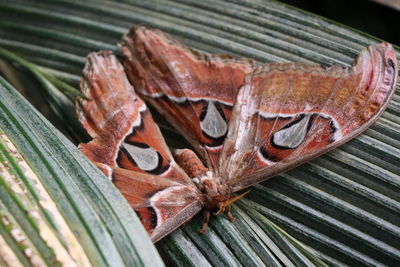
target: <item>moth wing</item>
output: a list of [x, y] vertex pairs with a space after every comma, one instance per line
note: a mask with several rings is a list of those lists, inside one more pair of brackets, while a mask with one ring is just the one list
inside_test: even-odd
[[87, 99], [80, 98], [77, 102], [77, 110], [78, 118], [93, 140], [85, 144], [80, 144], [81, 151], [92, 161], [105, 164], [111, 167], [117, 167], [135, 171], [149, 173], [177, 181], [184, 184], [194, 185], [184, 172], [175, 162], [158, 127], [154, 122], [146, 104], [136, 94], [125, 73], [123, 67], [115, 56], [109, 51], [101, 51], [88, 56], [81, 83], [81, 90]]
[[[139, 217], [142, 223], [149, 234], [154, 243], [171, 232], [181, 225], [189, 220], [202, 209], [202, 204], [198, 191], [192, 187], [182, 184], [169, 179], [165, 179], [161, 177], [119, 168], [110, 168], [110, 176], [113, 182], [127, 200]], [[102, 168], [108, 168], [106, 165]]]
[[125, 64], [129, 78], [138, 93], [155, 107], [187, 139], [200, 155], [208, 161], [210, 168], [214, 168], [217, 162], [227, 133], [229, 120], [238, 89], [244, 84], [245, 77], [252, 69], [250, 60], [234, 60], [227, 56], [212, 55], [195, 51], [183, 45], [168, 35], [158, 30], [142, 27], [132, 28], [128, 34], [124, 36], [120, 46], [126, 59]]
[[219, 175], [235, 191], [259, 182], [322, 154], [348, 141], [362, 132], [374, 122], [386, 107], [394, 90], [398, 71], [396, 58], [393, 49], [389, 44], [385, 43], [363, 49], [353, 68], [334, 66], [329, 68], [292, 63], [270, 64], [264, 66], [247, 77], [246, 84], [240, 89], [232, 115], [228, 133], [218, 166]]
[[77, 111], [79, 119], [90, 135], [94, 139], [86, 144], [80, 144], [81, 151], [91, 160], [109, 177], [124, 196], [139, 216], [144, 226], [154, 242], [166, 235], [196, 214], [202, 207], [200, 196], [191, 180], [175, 162], [159, 130], [145, 104], [135, 93], [133, 88], [128, 81], [122, 66], [111, 52], [101, 51], [103, 52], [89, 54], [81, 85], [81, 89], [86, 98], [77, 100]]

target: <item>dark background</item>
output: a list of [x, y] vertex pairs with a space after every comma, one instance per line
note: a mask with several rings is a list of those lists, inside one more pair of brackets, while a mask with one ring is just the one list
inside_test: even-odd
[[400, 46], [400, 11], [395, 10], [383, 5], [367, 0], [280, 0], [280, 1], [299, 8], [327, 18], [364, 32], [374, 36], [380, 38], [397, 46]]

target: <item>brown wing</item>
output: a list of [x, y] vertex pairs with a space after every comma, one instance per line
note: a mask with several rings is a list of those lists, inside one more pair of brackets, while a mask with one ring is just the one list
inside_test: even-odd
[[166, 235], [196, 214], [202, 207], [201, 197], [192, 181], [175, 162], [159, 130], [145, 104], [135, 93], [127, 78], [122, 66], [111, 52], [102, 52], [89, 54], [80, 88], [88, 99], [79, 99], [77, 103], [77, 112], [81, 122], [93, 139], [88, 144], [80, 144], [81, 151], [98, 166], [105, 174], [109, 176], [134, 209], [154, 242]]
[[213, 168], [217, 162], [224, 141], [227, 133], [229, 120], [238, 89], [243, 85], [245, 77], [252, 69], [250, 60], [234, 60], [229, 57], [201, 53], [187, 48], [163, 32], [143, 27], [139, 27], [131, 30], [123, 39], [121, 45], [122, 51], [126, 58], [125, 65], [129, 78], [137, 91], [174, 125], [202, 156], [208, 159], [209, 167]]
[[136, 94], [132, 86], [129, 82], [122, 66], [111, 52], [104, 51], [97, 53], [93, 53], [88, 56], [87, 64], [84, 70], [84, 76], [81, 83], [81, 90], [88, 100], [79, 99], [77, 103], [77, 111], [79, 119], [90, 135], [94, 139], [86, 144], [80, 144], [81, 151], [93, 161], [116, 167], [142, 172], [150, 173], [191, 185], [191, 181], [175, 162], [165, 142], [146, 105]]
[[171, 232], [184, 223], [189, 220], [203, 208], [202, 203], [199, 198], [199, 195], [196, 189], [171, 180], [148, 174], [136, 172], [119, 168], [111, 168], [111, 176], [113, 182], [127, 200], [138, 215], [143, 225], [149, 234], [154, 243]]
[[246, 84], [240, 89], [232, 115], [229, 131], [219, 163], [219, 176], [236, 191], [255, 183], [259, 182], [328, 151], [358, 135], [374, 122], [386, 107], [394, 91], [397, 74], [397, 62], [392, 46], [384, 43], [363, 50], [358, 58], [354, 67], [348, 68], [336, 66], [328, 68], [293, 63], [273, 64], [266, 65], [247, 77]]

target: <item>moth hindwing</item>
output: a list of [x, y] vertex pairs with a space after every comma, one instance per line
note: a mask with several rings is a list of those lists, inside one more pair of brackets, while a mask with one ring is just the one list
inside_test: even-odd
[[[228, 56], [203, 53], [184, 46], [166, 33], [141, 26], [130, 30], [123, 38], [120, 46], [125, 57], [124, 68], [112, 53], [103, 51], [89, 55], [80, 88], [88, 100], [81, 99], [77, 100], [77, 112], [81, 122], [93, 139], [88, 144], [80, 144], [81, 151], [97, 164], [114, 183], [136, 211], [152, 239], [156, 241], [187, 221], [202, 209], [206, 211], [202, 232], [206, 229], [210, 211], [218, 213], [226, 210], [230, 219], [229, 206], [238, 197], [232, 197], [232, 193], [264, 180], [324, 153], [352, 139], [370, 126], [385, 109], [394, 91], [398, 71], [396, 58], [392, 47], [385, 43], [364, 48], [352, 67], [335, 66], [329, 67], [291, 63], [260, 64], [248, 59], [236, 59]], [[189, 142], [197, 153], [187, 149], [176, 151], [174, 159], [142, 98], [155, 107]]]

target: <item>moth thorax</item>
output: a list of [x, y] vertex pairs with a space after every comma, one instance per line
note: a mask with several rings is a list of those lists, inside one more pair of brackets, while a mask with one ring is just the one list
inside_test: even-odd
[[199, 158], [192, 150], [188, 149], [179, 149], [174, 151], [174, 157], [177, 162], [184, 170], [193, 181], [196, 185], [199, 190], [203, 193], [204, 200], [204, 206], [209, 210], [216, 210], [220, 209], [220, 205], [229, 199], [231, 195], [231, 193], [228, 186], [217, 183], [218, 179], [204, 166], [202, 162]]
[[205, 206], [208, 210], [215, 211], [219, 210], [221, 207], [221, 205], [231, 197], [231, 193], [228, 186], [219, 184], [217, 184], [213, 178], [209, 177], [204, 177], [201, 181], [199, 185], [198, 185], [204, 195], [206, 204], [205, 205]]
[[188, 149], [178, 149], [174, 151], [174, 155], [175, 159], [181, 168], [187, 173], [190, 178], [197, 178], [206, 176], [209, 169], [205, 167], [202, 162], [199, 158], [192, 150]]

